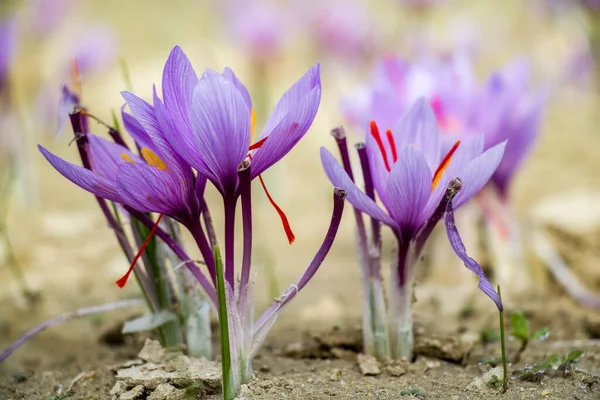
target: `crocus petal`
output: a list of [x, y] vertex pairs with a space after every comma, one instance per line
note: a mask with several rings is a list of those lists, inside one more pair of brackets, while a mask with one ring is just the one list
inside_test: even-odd
[[97, 136], [93, 134], [87, 134], [86, 136], [89, 143], [89, 156], [91, 165], [94, 172], [112, 182], [116, 182], [117, 171], [120, 165], [126, 162], [145, 162], [126, 148], [113, 142]]
[[132, 137], [137, 145], [141, 148], [150, 148], [153, 152], [157, 152], [152, 141], [144, 129], [136, 119], [130, 114], [124, 111], [125, 104], [121, 110], [123, 123], [126, 130]]
[[166, 63], [163, 71], [162, 84], [162, 92], [166, 109], [169, 114], [177, 124], [181, 132], [191, 132], [191, 125], [189, 120], [190, 110], [194, 89], [198, 81], [197, 76], [190, 61], [179, 46], [175, 46], [171, 52]]
[[[458, 172], [458, 177], [462, 180], [463, 184], [462, 190], [458, 193], [453, 202], [456, 209], [467, 202], [471, 197], [478, 193], [481, 189], [489, 180], [492, 175], [496, 170], [503, 156], [506, 141], [493, 147], [485, 152], [481, 155], [470, 162], [463, 171]], [[452, 179], [456, 176], [448, 176]]]
[[446, 192], [447, 186], [450, 181], [457, 177], [462, 178], [462, 174], [466, 169], [470, 162], [482, 154], [484, 146], [484, 136], [481, 134], [469, 139], [461, 139], [461, 143], [452, 157], [449, 165], [446, 170], [442, 175], [440, 180], [433, 191], [423, 212], [423, 218], [428, 219], [431, 215], [442, 199]]
[[507, 193], [508, 184], [515, 173], [531, 150], [540, 131], [540, 127], [545, 103], [545, 95], [541, 94], [536, 98], [531, 106], [520, 115], [516, 116], [514, 121], [507, 128], [507, 141], [503, 159], [492, 177], [492, 181], [497, 186], [501, 193]]
[[194, 129], [195, 155], [194, 159], [186, 161], [213, 182], [222, 194], [235, 190], [237, 183], [237, 169], [240, 163], [246, 158], [250, 141], [250, 117], [251, 111], [240, 92], [230, 80], [211, 70], [207, 70], [198, 84], [194, 92], [191, 114], [192, 125]]
[[438, 124], [435, 116], [429, 104], [424, 98], [420, 98], [405, 114], [393, 131], [394, 139], [397, 146], [397, 151], [401, 152], [405, 147], [414, 145], [416, 149], [422, 153], [431, 171], [435, 171], [440, 161], [441, 151], [440, 136], [438, 130]]
[[290, 151], [307, 132], [315, 118], [320, 103], [321, 95], [321, 89], [318, 85], [300, 99], [294, 108], [291, 108], [287, 114], [271, 132], [261, 148], [254, 153], [252, 171], [251, 169], [252, 178], [256, 177], [282, 158]]
[[271, 134], [272, 131], [277, 127], [287, 114], [291, 112], [301, 104], [305, 95], [317, 87], [319, 87], [319, 102], [320, 100], [320, 89], [321, 85], [320, 78], [320, 64], [318, 63], [311, 68], [295, 83], [284, 93], [272, 113], [264, 128], [260, 138], [261, 139]]
[[386, 224], [397, 229], [397, 225], [391, 217], [380, 208], [377, 204], [358, 188], [331, 153], [322, 146], [320, 151], [321, 161], [326, 174], [331, 182], [334, 186], [345, 190], [347, 193], [346, 199], [357, 209]]
[[452, 202], [449, 202], [446, 209], [445, 220], [447, 235], [451, 245], [454, 251], [463, 262], [465, 266], [479, 277], [479, 289], [481, 290], [496, 303], [498, 310], [503, 311], [503, 305], [499, 296], [485, 275], [480, 265], [473, 259], [468, 256], [464, 245], [461, 239], [455, 223]]
[[229, 67], [225, 67], [222, 75], [226, 78], [231, 81], [240, 92], [247, 104], [250, 109], [252, 109], [252, 103], [250, 95], [247, 89], [243, 83], [239, 80], [235, 74]]
[[432, 174], [423, 155], [411, 146], [409, 146], [400, 154], [398, 160], [391, 169], [387, 184], [387, 190], [388, 202], [386, 205], [392, 217], [403, 232], [410, 234], [415, 233], [421, 226], [424, 221], [421, 217], [422, 212], [429, 198], [431, 191], [431, 184]]
[[159, 169], [143, 163], [127, 163], [119, 168], [116, 182], [118, 190], [122, 197], [124, 203], [139, 211], [164, 213], [175, 218], [186, 221], [191, 214], [184, 195], [179, 187], [179, 182], [173, 178], [174, 175], [168, 171]]
[[122, 199], [116, 189], [114, 183], [100, 176], [89, 170], [77, 165], [68, 162], [56, 156], [39, 144], [38, 149], [46, 159], [59, 173], [72, 182], [87, 191], [95, 195], [111, 201], [122, 203]]
[[385, 204], [388, 204], [387, 187], [387, 181], [389, 174], [385, 166], [381, 152], [375, 140], [371, 134], [367, 134], [366, 143], [367, 154], [369, 162], [374, 188], [381, 201]]

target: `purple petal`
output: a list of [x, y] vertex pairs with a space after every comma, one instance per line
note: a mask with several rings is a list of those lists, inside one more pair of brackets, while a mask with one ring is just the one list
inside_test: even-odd
[[239, 165], [247, 156], [250, 143], [250, 117], [251, 111], [240, 92], [232, 82], [226, 78], [211, 70], [207, 70], [199, 82], [194, 92], [191, 120], [194, 130], [195, 158], [187, 161], [215, 184], [222, 194], [235, 190], [237, 183], [237, 169]]
[[435, 171], [441, 159], [441, 150], [440, 135], [438, 131], [438, 124], [434, 113], [429, 104], [424, 98], [420, 98], [406, 113], [402, 118], [398, 125], [392, 130], [398, 153], [402, 152], [406, 146], [414, 145], [416, 149], [422, 153], [431, 171]]
[[[458, 193], [453, 202], [456, 208], [467, 202], [473, 196], [478, 193], [481, 189], [489, 180], [492, 175], [496, 170], [503, 156], [506, 142], [503, 142], [486, 151], [481, 155], [473, 160], [461, 171], [456, 174], [462, 180], [463, 184], [462, 190]], [[448, 176], [453, 180], [456, 176]]]
[[421, 226], [424, 221], [422, 218], [422, 212], [429, 198], [431, 191], [431, 184], [432, 174], [423, 155], [411, 146], [408, 146], [399, 156], [398, 160], [391, 169], [387, 184], [387, 189], [388, 203], [385, 204], [393, 218], [401, 229], [408, 234], [415, 233]]
[[530, 152], [539, 134], [545, 102], [545, 93], [539, 95], [532, 105], [520, 115], [515, 116], [514, 120], [506, 127], [506, 135], [507, 141], [503, 159], [491, 179], [502, 193], [506, 193], [510, 181], [516, 171], [521, 165], [525, 158]]
[[18, 29], [17, 20], [14, 18], [6, 18], [0, 22], [0, 87], [8, 77], [8, 73], [12, 65], [17, 46], [17, 39]]
[[144, 163], [128, 163], [121, 166], [118, 171], [116, 184], [124, 203], [141, 212], [154, 212], [163, 213], [181, 220], [187, 220], [191, 213], [182, 192], [179, 187], [179, 183], [172, 173], [168, 171], [159, 169]]
[[460, 237], [455, 221], [452, 202], [448, 202], [447, 209], [446, 207], [445, 221], [447, 236], [454, 251], [463, 262], [465, 266], [479, 277], [479, 289], [481, 290], [496, 303], [498, 310], [503, 311], [503, 305], [498, 295], [485, 275], [480, 265], [473, 259], [468, 256], [464, 245]]
[[102, 177], [116, 184], [116, 177], [119, 166], [127, 161], [122, 157], [125, 155], [134, 162], [145, 162], [135, 155], [125, 147], [105, 139], [92, 134], [87, 134], [87, 138], [89, 143], [89, 156], [91, 165], [93, 171]]
[[250, 95], [245, 85], [241, 82], [230, 68], [226, 67], [223, 72], [223, 76], [231, 81], [241, 93], [249, 108], [252, 109], [252, 103]]
[[171, 117], [174, 122], [179, 134], [185, 133], [189, 134], [192, 130], [191, 124], [189, 120], [190, 110], [192, 102], [193, 92], [198, 80], [197, 76], [188, 58], [179, 46], [175, 46], [171, 52], [166, 63], [163, 71], [162, 84], [162, 93], [167, 114]]
[[470, 162], [482, 154], [484, 146], [484, 135], [478, 135], [470, 139], [462, 139], [458, 148], [452, 157], [450, 164], [442, 175], [440, 180], [431, 195], [423, 213], [423, 218], [428, 219], [442, 199], [445, 194], [447, 186], [451, 180], [457, 177], [461, 177], [462, 172], [465, 171]]
[[302, 138], [306, 133], [313, 122], [318, 109], [321, 97], [321, 88], [319, 85], [301, 98], [295, 107], [291, 108], [288, 113], [271, 132], [261, 148], [255, 151], [253, 161], [253, 166], [251, 172], [253, 178], [257, 176], [285, 156]]
[[284, 93], [272, 113], [264, 128], [260, 138], [261, 139], [269, 135], [280, 123], [286, 116], [301, 104], [306, 95], [318, 87], [319, 89], [319, 102], [320, 100], [320, 89], [321, 85], [320, 78], [320, 64], [317, 64], [311, 68], [295, 83]]
[[130, 114], [125, 112], [124, 109], [125, 105], [121, 108], [123, 124], [126, 130], [133, 138], [137, 146], [141, 148], [149, 148], [156, 153], [155, 149], [156, 150], [150, 138], [144, 129], [136, 119]]
[[116, 189], [114, 183], [98, 175], [93, 172], [82, 167], [68, 162], [56, 156], [39, 144], [38, 149], [46, 159], [59, 173], [72, 182], [87, 191], [95, 195], [115, 202], [122, 203], [123, 201]]
[[393, 219], [380, 208], [377, 204], [358, 188], [331, 153], [322, 146], [320, 152], [321, 157], [321, 161], [326, 174], [334, 186], [345, 190], [347, 193], [346, 199], [357, 209], [386, 224], [394, 228], [398, 228]]

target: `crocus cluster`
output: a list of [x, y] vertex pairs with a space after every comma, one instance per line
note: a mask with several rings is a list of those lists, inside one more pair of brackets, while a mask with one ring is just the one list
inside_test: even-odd
[[392, 56], [383, 60], [377, 65], [372, 81], [357, 94], [344, 100], [341, 106], [349, 121], [361, 130], [373, 118], [383, 129], [392, 128], [399, 118], [418, 98], [425, 97], [435, 114], [439, 129], [444, 136], [444, 140], [451, 143], [457, 139], [470, 138], [480, 134], [484, 134], [484, 148], [488, 149], [507, 140], [505, 152], [501, 162], [490, 181], [502, 198], [507, 198], [512, 179], [531, 150], [539, 132], [546, 99], [546, 89], [532, 89], [529, 66], [524, 60], [517, 60], [511, 63], [503, 70], [492, 73], [484, 84], [477, 82], [471, 59], [463, 54], [457, 53], [447, 60], [429, 58], [417, 63], [411, 64], [399, 57]]
[[[454, 218], [454, 209], [465, 203], [485, 185], [500, 164], [505, 147], [505, 141], [485, 150], [484, 137], [480, 135], [456, 141], [452, 144], [446, 143], [439, 130], [434, 112], [426, 100], [421, 98], [413, 104], [392, 129], [380, 130], [380, 122], [371, 119], [367, 129], [366, 141], [357, 144], [365, 187], [364, 192], [355, 184], [344, 134], [339, 128], [333, 132], [340, 149], [343, 167], [326, 148], [321, 148], [321, 160], [327, 176], [334, 185], [347, 191], [347, 200], [354, 206], [358, 230], [359, 253], [364, 295], [363, 318], [365, 351], [379, 357], [411, 358], [413, 345], [412, 310], [412, 293], [415, 271], [425, 243], [437, 223], [444, 217], [448, 239], [454, 251], [467, 267], [479, 277], [479, 288], [496, 303], [498, 309], [502, 311], [502, 302], [477, 262], [468, 256], [458, 232]], [[397, 240], [390, 282], [386, 321], [380, 265], [381, 253], [380, 224], [388, 225]], [[366, 231], [363, 214], [372, 218], [370, 234]], [[376, 197], [383, 203], [383, 209], [376, 201]]]
[[[217, 269], [214, 254], [218, 242], [204, 195], [207, 184], [212, 184], [222, 196], [224, 218], [225, 288], [231, 349], [231, 375], [235, 392], [251, 375], [251, 360], [280, 312], [310, 280], [322, 263], [332, 244], [338, 228], [344, 204], [345, 192], [336, 188], [334, 192], [334, 207], [329, 229], [322, 245], [302, 276], [255, 321], [252, 288], [252, 206], [251, 183], [256, 177], [260, 180], [270, 201], [280, 215], [288, 241], [293, 242], [294, 236], [286, 216], [266, 190], [261, 174], [284, 157], [305, 134], [312, 124], [320, 102], [321, 90], [319, 64], [313, 67], [284, 93], [258, 136], [254, 135], [256, 117], [248, 91], [228, 67], [221, 73], [207, 69], [199, 79], [189, 60], [179, 47], [174, 47], [167, 61], [162, 76], [162, 99], [154, 88], [152, 101], [148, 102], [129, 92], [122, 93], [130, 112], [122, 111], [124, 126], [135, 142], [137, 151], [129, 149], [118, 130], [110, 128], [113, 142], [94, 135], [86, 127], [86, 119], [92, 115], [77, 106], [71, 116], [84, 166], [69, 163], [40, 146], [41, 153], [55, 169], [72, 182], [95, 195], [102, 205], [106, 200], [120, 205], [121, 213], [151, 229], [146, 240], [139, 244], [140, 252], [146, 247], [149, 238], [154, 233], [167, 245], [194, 276], [213, 309], [217, 308]], [[206, 267], [206, 273], [196, 266], [184, 252], [178, 239], [159, 222], [163, 216], [172, 223], [177, 222], [187, 229], [196, 241]], [[236, 267], [234, 236], [237, 204], [241, 202], [243, 238], [242, 264]], [[120, 238], [124, 234], [115, 223], [116, 215], [104, 205], [103, 210]], [[137, 260], [135, 256], [128, 273], [116, 283], [123, 287]], [[141, 271], [136, 271], [142, 283], [149, 277]], [[151, 213], [160, 214], [155, 222], [151, 218]]]

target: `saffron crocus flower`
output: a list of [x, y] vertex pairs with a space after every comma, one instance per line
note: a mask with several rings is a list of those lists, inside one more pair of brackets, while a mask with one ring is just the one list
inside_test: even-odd
[[367, 180], [365, 184], [372, 187], [383, 204], [384, 210], [375, 201], [374, 194], [362, 193], [347, 172], [326, 149], [321, 148], [321, 159], [326, 173], [333, 185], [347, 190], [347, 200], [359, 211], [390, 227], [397, 240], [397, 258], [392, 270], [389, 294], [388, 317], [389, 346], [380, 346], [389, 349], [392, 357], [399, 358], [412, 356], [412, 319], [410, 307], [415, 268], [426, 240], [436, 224], [445, 213], [448, 237], [456, 253], [466, 266], [478, 276], [480, 289], [494, 301], [498, 308], [502, 309], [501, 301], [478, 264], [467, 255], [454, 223], [453, 210], [466, 202], [486, 184], [500, 163], [505, 145], [501, 143], [484, 152], [483, 135], [457, 142], [449, 148], [445, 146], [438, 130], [436, 117], [426, 101], [421, 99], [409, 109], [393, 131], [380, 132], [376, 122], [372, 120], [366, 143], [366, 151], [362, 155], [372, 181]]
[[485, 84], [478, 84], [469, 57], [456, 53], [449, 61], [430, 59], [414, 64], [410, 64], [398, 57], [391, 57], [384, 60], [377, 66], [372, 83], [362, 90], [357, 100], [350, 98], [343, 101], [343, 109], [349, 121], [361, 128], [372, 119], [385, 129], [395, 125], [399, 117], [418, 97], [425, 97], [434, 111], [440, 129], [450, 143], [457, 138], [472, 137], [480, 133], [485, 136], [484, 144], [486, 149], [507, 140], [503, 161], [490, 181], [504, 199], [508, 196], [509, 184], [530, 151], [539, 132], [546, 96], [546, 90], [532, 90], [528, 67], [524, 61], [519, 60], [507, 66], [504, 70], [493, 73]]

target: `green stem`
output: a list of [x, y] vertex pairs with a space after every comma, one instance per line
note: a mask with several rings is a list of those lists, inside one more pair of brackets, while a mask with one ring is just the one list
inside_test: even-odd
[[215, 268], [217, 284], [216, 286], [218, 302], [218, 308], [219, 326], [221, 345], [222, 379], [223, 400], [233, 400], [236, 394], [232, 393], [233, 389], [231, 383], [231, 365], [228, 320], [226, 296], [226, 292], [223, 275], [223, 267], [220, 253], [219, 246], [215, 244], [214, 249]]
[[[503, 367], [503, 394], [507, 391], [508, 380], [507, 379], [507, 361], [506, 354], [505, 337], [504, 318], [504, 314], [503, 310], [499, 312], [500, 335], [501, 337], [501, 347]], [[498, 284], [498, 294], [502, 303], [502, 299], [500, 287]]]

